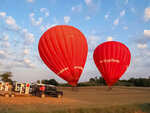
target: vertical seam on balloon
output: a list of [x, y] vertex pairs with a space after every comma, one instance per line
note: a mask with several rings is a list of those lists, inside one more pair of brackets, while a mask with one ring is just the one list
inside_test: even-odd
[[[65, 38], [62, 27], [60, 27], [62, 32], [63, 40], [64, 38], [65, 47], [67, 52], [67, 56], [70, 56], [68, 54], [68, 50], [65, 40]], [[70, 74], [68, 75], [70, 79], [70, 77], [72, 77], [71, 73], [72, 74], [70, 70], [70, 64], [68, 64], [69, 71]], [[68, 63], [68, 61], [66, 62]]]
[[[109, 44], [106, 46], [106, 50], [104, 51], [106, 51], [106, 55], [105, 58], [107, 59], [109, 58], [107, 58], [109, 53], [107, 52], [109, 52], [109, 48], [110, 44]], [[110, 75], [108, 68], [108, 65], [111, 63], [105, 63], [107, 75]], [[107, 43], [111, 43], [109, 41]]]
[[[41, 55], [44, 55], [44, 57], [41, 58], [44, 59], [45, 61], [47, 61], [45, 62], [47, 66], [48, 65], [49, 68], [51, 68], [51, 66], [50, 66], [51, 64], [49, 64], [49, 61], [50, 61], [50, 63], [52, 63], [53, 66], [53, 63], [48, 59], [48, 57], [46, 56], [44, 48], [43, 48], [43, 43], [41, 42], [41, 44], [39, 46], [41, 47], [39, 49], [41, 51], [42, 54]], [[52, 69], [55, 70], [55, 72], [57, 72], [57, 70], [55, 70], [55, 68]], [[46, 62], [48, 62], [47, 64]], [[43, 49], [41, 50], [41, 49]], [[42, 41], [42, 40], [41, 40]], [[43, 51], [42, 50], [43, 50]], [[44, 52], [43, 51], [44, 51]]]
[[[125, 65], [123, 65], [122, 69], [121, 69], [119, 74], [124, 74], [126, 71], [123, 70], [125, 69], [128, 62], [127, 59], [129, 58], [130, 52], [130, 51], [127, 52], [127, 50], [129, 49], [124, 45], [122, 45], [126, 48], [124, 52], [126, 52], [129, 54], [127, 54], [128, 56], [127, 55], [125, 61], [126, 61]], [[129, 65], [129, 64], [128, 63], [128, 65]], [[127, 69], [126, 68], [126, 70], [127, 70]], [[124, 71], [124, 72], [123, 73], [123, 71]]]
[[[113, 42], [109, 42], [110, 44], [108, 46], [108, 55], [109, 53], [108, 59], [111, 59], [112, 58], [111, 53], [111, 49], [112, 45], [111, 47], [112, 43]], [[106, 64], [108, 64], [108, 70], [106, 71], [110, 72], [108, 73], [112, 75], [112, 71], [111, 62]]]
[[[74, 54], [73, 49], [73, 38], [70, 38], [71, 46], [72, 52], [71, 50], [72, 57], [70, 57], [74, 60], [74, 59], [73, 56], [74, 58], [73, 52]], [[72, 26], [71, 29], [70, 27], [71, 31], [73, 31]], [[73, 68], [74, 66], [74, 62], [73, 63]], [[71, 34], [72, 34], [72, 33], [71, 32]]]
[[[112, 43], [112, 48], [113, 46], [112, 51], [114, 60], [115, 59], [117, 59], [116, 56], [117, 53], [115, 52], [117, 51], [116, 46], [117, 48], [116, 43]], [[115, 77], [116, 72], [116, 70], [115, 72], [116, 66], [118, 64], [114, 63], [113, 64], [114, 66], [112, 68], [112, 72]]]
[[[67, 63], [67, 61], [63, 53], [62, 53], [62, 50], [59, 44], [59, 42], [57, 38], [56, 30], [54, 30], [55, 31], [56, 39], [57, 39], [58, 45], [59, 46], [60, 52], [64, 59], [63, 63], [65, 64], [65, 65], [63, 65], [64, 66], [63, 68], [65, 68], [68, 67], [66, 63]], [[65, 71], [66, 73], [68, 73], [68, 71]], [[66, 60], [66, 62], [65, 61]], [[67, 75], [69, 75], [67, 74]], [[63, 37], [64, 38], [64, 37]], [[66, 66], [65, 66], [66, 65]], [[62, 69], [62, 68], [61, 68]]]
[[[123, 62], [122, 62], [122, 59], [123, 57], [122, 56], [123, 56], [123, 54], [125, 52], [124, 49], [122, 49], [123, 48], [123, 44], [122, 43], [119, 43], [119, 47], [122, 47], [120, 48], [120, 52], [119, 53], [121, 54], [119, 55], [120, 56], [120, 59], [121, 61], [120, 62], [121, 65]], [[121, 76], [120, 76], [121, 75], [122, 71], [124, 69], [124, 65], [122, 66], [119, 65], [120, 69], [119, 69], [119, 73], [118, 72], [116, 78], [118, 78], [118, 81]], [[121, 58], [122, 57], [122, 58]], [[121, 62], [122, 62], [122, 63]]]
[[[118, 45], [117, 45], [118, 43], [114, 43], [115, 49], [114, 49], [115, 58], [118, 59], [118, 57], [120, 53], [120, 51], [118, 51]], [[114, 76], [117, 76], [116, 74], [117, 74], [117, 71], [116, 71], [117, 70], [117, 66], [118, 64], [116, 64], [116, 63], [114, 64]], [[119, 50], [120, 50], [120, 46], [119, 46]], [[118, 52], [117, 52], [118, 51]], [[119, 52], [119, 53], [118, 52]]]
[[[56, 62], [54, 63], [55, 67], [58, 67], [57, 69], [58, 69], [58, 71], [61, 69], [59, 65], [59, 62], [58, 62], [59, 61], [55, 51], [56, 51], [53, 42], [51, 41], [50, 33], [49, 33], [48, 37], [43, 40], [44, 40], [47, 46], [47, 49], [48, 49], [49, 53], [52, 53], [50, 52], [49, 46], [47, 42], [48, 42], [48, 39], [51, 43], [53, 48], [53, 53], [55, 54], [51, 56], [53, 57], [53, 60]], [[54, 56], [55, 56], [55, 57]], [[55, 64], [56, 63], [56, 64]], [[57, 65], [57, 66], [56, 66]]]
[[[52, 57], [55, 62], [54, 64], [54, 62], [49, 59], [47, 59], [51, 62], [52, 62], [53, 66], [59, 71], [59, 68], [57, 68], [56, 63], [55, 65], [56, 61], [56, 60], [53, 56], [55, 55], [52, 55], [49, 49], [47, 42], [48, 42], [46, 38], [47, 37], [43, 38], [43, 42], [44, 41], [46, 46], [45, 47], [47, 48], [48, 52], [49, 53], [45, 52], [45, 53], [48, 58], [49, 55], [47, 54], [51, 54]], [[50, 39], [49, 36], [48, 38]], [[57, 64], [58, 66], [58, 63]]]
[[[85, 49], [86, 51], [81, 51], [81, 48], [84, 48], [86, 44], [86, 39], [82, 32], [80, 31], [78, 32], [76, 31], [78, 35], [78, 36], [82, 38], [81, 40], [82, 42], [81, 43], [81, 47], [79, 46], [78, 45], [79, 49], [79, 56], [78, 56], [80, 59], [80, 63], [79, 61], [78, 66], [80, 66], [81, 67], [82, 66], [82, 68], [83, 69], [85, 64], [86, 62], [87, 52], [87, 48]], [[83, 71], [82, 69], [82, 72], [81, 73], [79, 76], [78, 74], [79, 78], [80, 78], [80, 77]], [[85, 39], [85, 44], [84, 42]], [[82, 64], [84, 65], [80, 65]], [[86, 55], [86, 56], [85, 57], [85, 55]], [[81, 56], [83, 57], [80, 57]], [[82, 59], [81, 60], [81, 58], [82, 58]], [[84, 58], [86, 59], [83, 59]], [[79, 74], [79, 71], [78, 72]]]
[[[102, 53], [105, 52], [105, 44], [103, 44], [103, 46], [101, 48], [102, 59], [106, 58], [105, 57], [105, 54]], [[104, 71], [103, 69], [104, 74], [103, 78], [105, 78], [105, 74], [108, 79], [108, 77], [106, 71], [105, 64], [103, 62], [102, 65], [104, 68], [103, 67]], [[106, 78], [105, 80], [107, 80]]]
[[[78, 32], [75, 31], [77, 31], [76, 28], [73, 30], [73, 34], [74, 32], [76, 42], [77, 42], [75, 46], [76, 48], [76, 52], [75, 50], [76, 54], [74, 57], [74, 63], [73, 68], [76, 69], [75, 66], [78, 66], [78, 59], [79, 61], [78, 56], [78, 51], [79, 47], [78, 49], [79, 45], [79, 41], [78, 43], [79, 40], [78, 39], [79, 35], [78, 37]], [[77, 76], [76, 75], [76, 71], [74, 71], [74, 75], [73, 76], [75, 81]]]
[[[102, 56], [103, 54], [100, 53], [102, 52], [102, 47], [100, 45], [95, 49], [95, 51], [94, 51], [94, 56], [95, 58], [94, 58], [95, 59], [94, 62], [95, 62], [95, 64], [97, 64], [96, 66], [97, 66], [98, 69], [98, 68], [101, 75], [104, 78], [103, 74], [104, 74], [104, 68], [103, 68], [103, 63], [101, 63], [99, 62], [100, 58], [102, 58]], [[98, 64], [96, 63], [96, 60], [98, 60]], [[98, 66], [100, 64], [100, 67]], [[99, 50], [98, 48], [100, 48]], [[102, 71], [100, 71], [102, 69]], [[98, 51], [98, 52], [95, 52]], [[96, 54], [96, 55], [95, 55]], [[101, 57], [100, 56], [101, 56]], [[99, 67], [99, 68], [98, 67]]]
[[[57, 33], [56, 33], [56, 29], [54, 29], [54, 31], [55, 33], [54, 33], [57, 41], [58, 47], [59, 48], [59, 52], [65, 59], [64, 54], [62, 54], [62, 49], [60, 48], [59, 42], [57, 37], [58, 37]], [[67, 66], [64, 65], [64, 61], [61, 58], [63, 68]], [[59, 59], [59, 58], [58, 58]], [[61, 67], [61, 66], [60, 66]], [[62, 69], [62, 68], [61, 69]]]
[[[115, 49], [113, 49], [114, 59], [117, 59], [118, 61], [117, 55], [118, 57], [117, 50], [118, 50], [117, 46], [118, 48], [117, 43], [112, 43], [113, 46], [114, 44]], [[114, 79], [116, 75], [116, 71], [114, 71], [114, 73], [112, 69], [113, 77]], [[113, 64], [115, 65], [111, 68], [116, 67], [114, 68], [115, 70], [118, 64], [116, 63]]]
[[[73, 66], [79, 66], [79, 63], [78, 63], [80, 59], [79, 55], [80, 55], [79, 49], [80, 51], [79, 46], [79, 37], [80, 37], [77, 31], [76, 32], [76, 28], [74, 32], [75, 33], [77, 42], [77, 46], [75, 47], [77, 47], [76, 51], [77, 49], [76, 54], [76, 64]], [[78, 73], [75, 73], [75, 77], [76, 79], [76, 74], [78, 74], [79, 73], [79, 69], [77, 72]]]
[[[123, 64], [123, 57], [124, 57], [128, 58], [124, 55], [126, 55], [124, 50], [124, 46], [121, 42], [120, 44], [121, 48], [121, 52], [120, 55], [121, 53], [120, 58], [121, 56], [120, 60], [122, 61]], [[124, 68], [124, 64], [123, 67], [121, 67], [120, 73]], [[120, 74], [118, 74], [118, 78], [120, 78]], [[121, 63], [120, 62], [120, 64], [121, 64]]]

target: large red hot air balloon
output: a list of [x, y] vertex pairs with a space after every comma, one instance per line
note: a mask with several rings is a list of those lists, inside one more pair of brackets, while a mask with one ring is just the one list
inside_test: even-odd
[[98, 69], [106, 82], [107, 82], [108, 86], [110, 86], [117, 81], [118, 81], [118, 80], [124, 73], [127, 69], [130, 63], [131, 55], [129, 49], [123, 44], [119, 42], [115, 41], [107, 41], [109, 42], [105, 42], [101, 44], [94, 50], [94, 54], [93, 55], [94, 61]]
[[84, 67], [87, 56], [88, 48], [86, 39], [82, 32], [76, 28], [72, 26], [64, 25], [58, 25], [60, 26], [56, 26], [49, 29], [41, 36], [38, 47], [40, 56], [44, 63], [56, 74], [63, 79], [67, 81], [70, 85], [75, 86], [76, 86]]

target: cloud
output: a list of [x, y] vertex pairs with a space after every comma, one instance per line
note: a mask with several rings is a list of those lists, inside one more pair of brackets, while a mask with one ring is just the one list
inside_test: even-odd
[[27, 29], [23, 29], [21, 35], [22, 33], [22, 37], [23, 36], [25, 41], [23, 42], [26, 44], [32, 44], [34, 41], [34, 34], [28, 32]]
[[33, 68], [34, 66], [33, 62], [32, 64], [30, 60], [31, 59], [24, 59], [24, 63], [25, 67], [29, 68]]
[[2, 50], [0, 50], [0, 58], [4, 58], [6, 55], [4, 51]]
[[42, 8], [41, 7], [40, 12], [45, 12], [45, 17], [49, 16], [49, 12], [47, 8]]
[[[90, 0], [91, 1], [87, 2], [88, 4], [87, 5], [89, 9], [89, 11], [93, 14], [97, 12], [98, 11], [101, 4], [101, 1], [99, 0]], [[88, 1], [88, 0], [87, 0], [87, 1]]]
[[25, 0], [30, 3], [34, 2], [34, 0]]
[[27, 55], [28, 54], [29, 54], [30, 49], [24, 49], [23, 52], [23, 54]]
[[144, 21], [148, 21], [150, 18], [150, 7], [146, 7], [148, 8], [145, 8], [144, 13]]
[[121, 14], [120, 12], [120, 16], [124, 16], [125, 12], [125, 10], [122, 10]]
[[85, 2], [88, 6], [90, 4], [92, 0], [85, 0]]
[[46, 26], [47, 30], [48, 29], [57, 25], [58, 24], [52, 24], [50, 27]]
[[0, 12], [0, 16], [4, 18], [6, 17], [6, 13], [4, 12]]
[[[3, 15], [3, 18], [5, 22], [8, 26], [8, 29], [16, 31], [19, 31], [21, 29], [17, 24], [14, 18], [10, 16], [7, 16], [5, 12], [1, 12], [1, 15]], [[5, 16], [4, 17], [4, 15], [5, 15]]]
[[46, 12], [45, 15], [45, 17], [49, 16], [49, 12]]
[[46, 8], [42, 8], [41, 7], [40, 12], [44, 12], [42, 11], [46, 10]]
[[9, 35], [4, 32], [3, 32], [1, 36], [0, 34], [0, 40], [5, 41], [7, 41], [9, 37]]
[[[32, 44], [34, 41], [34, 34], [31, 33], [26, 30], [28, 29], [21, 29], [21, 28], [16, 22], [14, 18], [10, 16], [6, 16], [4, 19], [7, 24], [8, 25], [9, 25], [8, 29], [12, 30], [19, 34], [19, 35], [23, 36], [24, 40], [24, 44]], [[6, 39], [4, 40], [8, 40], [8, 35], [4, 33], [3, 36], [4, 39], [2, 40]], [[32, 17], [34, 14], [31, 14]], [[8, 45], [8, 44], [9, 43], [5, 44]]]
[[143, 32], [144, 36], [150, 37], [150, 30], [144, 30], [144, 34]]
[[72, 11], [77, 12], [81, 12], [82, 10], [82, 4], [77, 4], [79, 5], [72, 6], [71, 9]]
[[34, 13], [31, 13], [29, 14], [30, 20], [33, 26], [37, 26], [41, 24], [43, 20], [43, 18], [41, 17], [37, 19], [39, 20], [35, 21], [34, 17]]
[[133, 7], [131, 7], [131, 12], [135, 13], [135, 8]]
[[108, 19], [109, 15], [107, 15], [109, 14], [105, 15], [105, 19]]
[[14, 18], [10, 16], [9, 16], [5, 18], [5, 22], [9, 25], [9, 29], [16, 30], [14, 31], [19, 31], [20, 29], [20, 28], [16, 23]]
[[6, 23], [10, 25], [12, 25], [16, 24], [15, 20], [10, 16], [6, 19]]
[[70, 17], [69, 16], [65, 16], [64, 19], [65, 23], [68, 23], [70, 21]]
[[114, 22], [114, 25], [117, 26], [119, 22], [119, 20], [123, 15], [124, 17], [125, 11], [126, 10], [122, 10], [120, 13], [120, 16], [117, 18], [116, 19]]
[[109, 36], [107, 37], [107, 41], [112, 41], [113, 39], [113, 37]]
[[146, 55], [150, 56], [150, 52], [147, 52]]
[[[20, 45], [20, 41], [21, 43], [23, 39], [23, 45], [21, 46], [27, 47], [28, 45], [33, 43], [34, 41], [34, 34], [31, 33], [26, 29], [21, 28], [16, 22], [14, 18], [10, 16], [5, 15], [2, 19], [3, 19], [6, 24], [4, 27], [6, 29], [5, 32], [3, 32], [1, 32], [0, 39], [0, 49], [1, 47], [0, 54], [0, 58], [2, 58], [3, 64], [2, 62], [4, 70], [5, 69], [9, 69], [11, 68], [22, 67], [20, 68], [27, 67], [25, 68], [29, 67], [30, 68], [34, 67], [34, 64], [31, 63], [31, 60], [30, 63], [29, 62], [25, 62], [23, 59], [24, 55], [22, 54], [29, 54], [29, 49], [26, 49], [22, 50], [19, 45]], [[6, 32], [7, 31], [10, 30], [11, 30], [12, 33], [16, 33], [22, 37], [24, 38], [19, 38], [19, 44], [16, 40], [15, 42], [15, 36], [13, 42], [11, 38], [11, 43], [9, 43], [8, 38], [9, 40], [9, 36]], [[10, 44], [15, 44], [17, 45], [13, 46], [15, 48], [10, 48]], [[1, 15], [3, 15], [2, 12]], [[1, 19], [0, 21], [2, 21]], [[17, 58], [14, 58], [15, 57]]]
[[147, 44], [142, 44], [138, 43], [137, 46], [137, 47], [142, 49], [147, 48]]
[[3, 45], [6, 49], [7, 48], [10, 46], [10, 43], [8, 42], [4, 42]]
[[88, 16], [87, 15], [86, 20], [89, 20], [90, 18], [90, 16]]
[[124, 31], [125, 30], [128, 30], [128, 27], [127, 26], [123, 26]]
[[93, 51], [97, 46], [99, 44], [100, 38], [99, 37], [94, 35], [89, 35], [91, 36], [88, 36], [87, 40], [89, 48], [88, 46], [89, 49], [89, 52]]
[[119, 18], [118, 18], [114, 21], [114, 25], [116, 25], [117, 26], [119, 22]]
[[128, 3], [128, 0], [125, 0], [125, 5], [129, 4]]
[[45, 27], [44, 26], [40, 26], [40, 29], [43, 33], [45, 31]]

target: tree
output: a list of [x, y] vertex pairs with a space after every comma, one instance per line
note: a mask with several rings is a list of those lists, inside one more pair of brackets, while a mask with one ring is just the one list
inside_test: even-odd
[[107, 85], [107, 84], [102, 76], [100, 77], [99, 78], [99, 83], [103, 85]]
[[92, 82], [90, 83], [95, 82], [95, 79], [94, 78], [90, 78], [89, 82]]
[[11, 72], [5, 72], [1, 74], [0, 75], [1, 81], [6, 82], [12, 83], [12, 79], [11, 79], [13, 76]]
[[36, 84], [40, 84], [40, 80], [35, 81], [38, 83]]
[[54, 79], [50, 79], [49, 82], [49, 84], [53, 85], [58, 86], [58, 82]]
[[57, 81], [55, 79], [51, 79], [47, 80], [45, 79], [41, 81], [43, 85], [44, 84], [48, 84], [58, 86], [59, 85]]

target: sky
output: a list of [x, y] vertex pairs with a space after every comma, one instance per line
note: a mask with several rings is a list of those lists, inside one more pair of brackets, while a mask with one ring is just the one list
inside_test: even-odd
[[100, 77], [101, 75], [95, 65], [93, 59], [93, 52], [96, 47], [100, 44], [107, 41], [118, 41], [123, 43], [130, 49], [131, 55], [131, 62], [129, 68], [121, 78], [122, 79], [128, 79], [132, 77], [137, 78], [142, 77], [147, 79], [150, 75], [150, 0], [0, 0], [0, 73], [11, 71], [13, 74], [13, 80], [21, 82], [35, 82], [36, 80], [49, 79], [55, 78], [59, 82], [64, 83], [66, 82], [52, 72], [42, 61], [39, 55], [38, 48], [38, 43], [41, 36], [46, 30], [56, 25], [70, 25], [75, 27], [82, 31], [86, 38], [88, 43], [88, 55], [84, 70], [80, 78], [79, 82], [88, 81], [92, 77]]

